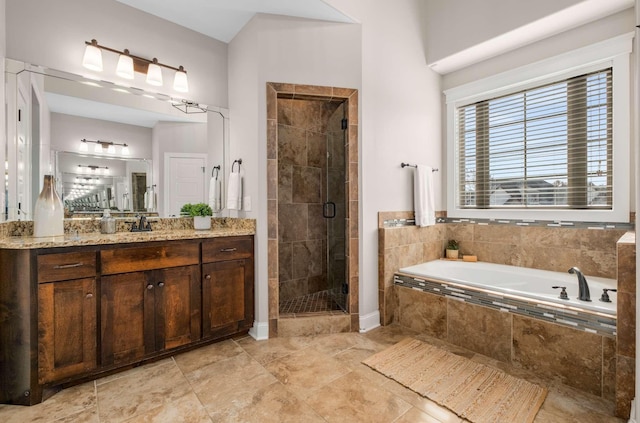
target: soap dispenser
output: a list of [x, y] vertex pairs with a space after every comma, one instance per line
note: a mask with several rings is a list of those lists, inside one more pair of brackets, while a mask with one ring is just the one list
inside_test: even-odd
[[116, 222], [115, 218], [111, 216], [109, 209], [104, 209], [103, 215], [101, 219], [101, 233], [106, 234], [112, 234], [116, 232]]

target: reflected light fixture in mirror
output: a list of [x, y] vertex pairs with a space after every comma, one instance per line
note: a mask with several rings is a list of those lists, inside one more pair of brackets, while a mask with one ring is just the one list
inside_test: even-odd
[[119, 55], [118, 63], [116, 69], [116, 74], [121, 77], [127, 79], [134, 79], [134, 72], [146, 73], [146, 82], [151, 85], [156, 86], [163, 86], [162, 67], [175, 71], [173, 89], [179, 92], [188, 92], [188, 84], [186, 71], [183, 66], [175, 67], [161, 63], [155, 58], [151, 60], [130, 54], [128, 48], [123, 51], [100, 45], [94, 38], [89, 42], [85, 41], [86, 47], [82, 63], [84, 67], [94, 71], [103, 71], [102, 62], [101, 50], [105, 50]]
[[89, 165], [85, 165], [79, 164], [78, 166], [78, 170], [79, 174], [100, 174], [107, 175], [111, 172], [109, 172], [109, 168], [106, 166]]
[[125, 143], [117, 143], [112, 141], [94, 140], [81, 139], [79, 149], [80, 152], [88, 152], [89, 148], [88, 144], [91, 143], [95, 144], [94, 149], [94, 153], [105, 153], [105, 149], [108, 154], [116, 154], [116, 146], [121, 146], [121, 155], [128, 156], [130, 152], [128, 145]]

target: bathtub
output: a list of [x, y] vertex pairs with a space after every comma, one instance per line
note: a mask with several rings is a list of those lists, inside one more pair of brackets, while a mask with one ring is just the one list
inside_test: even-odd
[[[506, 312], [553, 323], [596, 334], [615, 337], [617, 333], [617, 297], [615, 292], [609, 292], [610, 302], [601, 302], [600, 298], [603, 288], [614, 289], [617, 285], [616, 280], [585, 275], [590, 289], [591, 302], [578, 301], [578, 285], [577, 276], [572, 274], [482, 262], [472, 262], [436, 260], [417, 265], [402, 268], [394, 275], [394, 285], [410, 288], [449, 299], [486, 307], [502, 312]], [[560, 290], [551, 286], [565, 286], [569, 297], [568, 301], [560, 299]]]

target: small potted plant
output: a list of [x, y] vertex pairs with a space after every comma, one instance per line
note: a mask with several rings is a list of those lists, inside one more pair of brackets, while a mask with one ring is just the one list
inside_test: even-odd
[[198, 203], [194, 204], [186, 203], [181, 209], [181, 214], [185, 214], [194, 217], [194, 229], [199, 230], [209, 230], [211, 227], [211, 223], [212, 209], [208, 204], [204, 203]]
[[459, 244], [455, 239], [454, 241], [453, 239], [448, 241], [446, 248], [446, 258], [448, 259], [457, 260], [459, 255]]

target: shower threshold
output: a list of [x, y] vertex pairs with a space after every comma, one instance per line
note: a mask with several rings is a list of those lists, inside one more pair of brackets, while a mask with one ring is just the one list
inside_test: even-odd
[[329, 290], [325, 290], [287, 300], [280, 303], [279, 310], [280, 315], [289, 314], [304, 314], [319, 313], [335, 311], [343, 311], [334, 298], [333, 294]]

